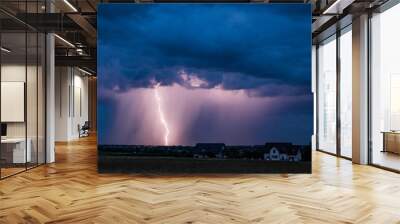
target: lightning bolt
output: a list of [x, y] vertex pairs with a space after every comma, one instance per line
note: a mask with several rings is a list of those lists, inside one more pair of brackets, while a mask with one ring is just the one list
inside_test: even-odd
[[164, 145], [168, 145], [169, 143], [169, 139], [168, 139], [170, 132], [169, 127], [168, 129], [168, 124], [165, 118], [164, 113], [162, 109], [161, 97], [160, 97], [159, 93], [158, 88], [160, 85], [158, 82], [155, 86], [154, 91], [154, 95], [157, 103], [159, 118], [165, 130], [164, 139]]

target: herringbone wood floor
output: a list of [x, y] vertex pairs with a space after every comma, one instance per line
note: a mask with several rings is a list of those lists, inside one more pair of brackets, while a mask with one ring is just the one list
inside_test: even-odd
[[400, 175], [367, 166], [353, 165], [348, 161], [317, 152], [313, 154], [313, 175], [252, 175], [154, 176], [132, 175], [98, 175], [96, 169], [96, 140], [92, 137], [80, 141], [57, 145], [57, 163], [40, 167], [10, 178], [0, 181], [0, 223], [180, 223], [356, 223], [400, 223]]

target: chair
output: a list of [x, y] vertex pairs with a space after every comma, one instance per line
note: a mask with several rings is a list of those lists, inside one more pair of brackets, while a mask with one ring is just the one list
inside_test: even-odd
[[85, 121], [85, 122], [81, 127], [78, 123], [78, 126], [79, 138], [84, 137], [90, 136], [89, 135], [90, 126], [89, 121]]

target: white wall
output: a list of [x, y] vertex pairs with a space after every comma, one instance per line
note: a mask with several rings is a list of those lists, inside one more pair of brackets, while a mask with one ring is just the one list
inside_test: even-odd
[[74, 115], [72, 120], [71, 121], [71, 127], [72, 127], [71, 131], [71, 135], [75, 138], [79, 137], [78, 128], [77, 128], [79, 123], [81, 126], [86, 122], [84, 121], [88, 121], [88, 77], [86, 76], [82, 76], [82, 73], [79, 72], [77, 76], [76, 73], [77, 69], [76, 71], [75, 69], [74, 81], [73, 86], [74, 84], [74, 90], [73, 94], [76, 94], [73, 96], [74, 102], [74, 108], [72, 108], [73, 114]]
[[68, 96], [70, 80], [69, 73], [69, 68], [65, 67], [56, 67], [55, 70], [55, 141], [68, 141], [69, 126], [68, 122], [69, 112], [68, 110], [69, 106], [69, 96]]
[[[26, 68], [30, 85], [36, 85], [36, 80], [32, 80], [31, 75], [36, 75], [36, 67], [32, 66], [25, 67], [25, 64], [21, 65], [22, 64], [5, 64], [1, 66], [1, 82], [22, 82], [26, 83]], [[8, 137], [25, 137], [25, 122], [7, 122], [7, 133]], [[36, 99], [36, 89], [31, 88], [27, 88], [27, 98], [28, 96], [27, 103], [29, 104]], [[36, 123], [36, 113], [27, 113], [28, 123], [33, 121]], [[37, 105], [35, 100], [35, 103], [27, 106], [35, 107], [35, 109]], [[36, 125], [34, 128], [32, 124], [28, 124], [28, 130], [31, 126], [36, 130]], [[2, 110], [6, 110], [8, 108], [1, 108]], [[28, 138], [29, 136], [29, 129], [28, 131]], [[30, 112], [32, 111], [27, 111]]]
[[86, 76], [76, 68], [68, 67], [56, 67], [55, 97], [55, 141], [68, 141], [79, 138], [78, 125], [83, 125], [85, 121], [88, 121], [88, 77]]

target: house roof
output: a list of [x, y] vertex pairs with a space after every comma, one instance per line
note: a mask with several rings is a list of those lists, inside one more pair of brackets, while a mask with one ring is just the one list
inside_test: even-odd
[[267, 152], [269, 152], [272, 148], [276, 148], [280, 153], [284, 153], [288, 155], [296, 155], [298, 152], [298, 148], [291, 144], [293, 143], [281, 143], [277, 142], [279, 143], [266, 143], [265, 146]]

